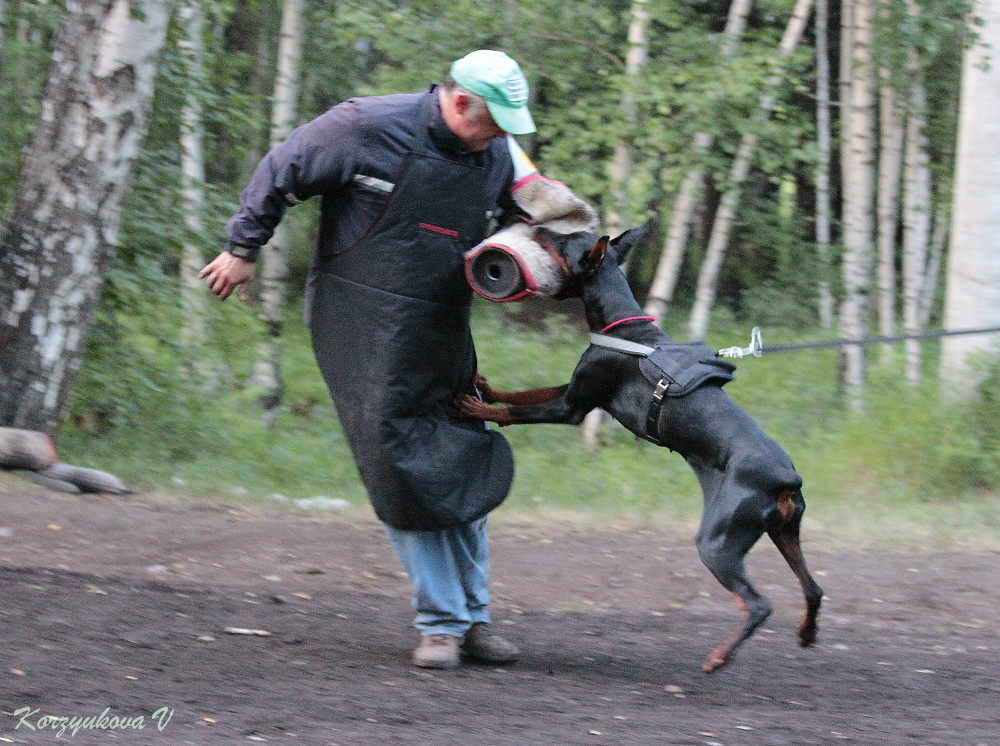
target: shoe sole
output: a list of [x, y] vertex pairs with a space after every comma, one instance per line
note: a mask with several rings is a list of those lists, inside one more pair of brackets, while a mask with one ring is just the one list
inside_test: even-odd
[[414, 666], [426, 669], [437, 669], [442, 670], [455, 668], [459, 666], [459, 661], [437, 661], [413, 660], [412, 662]]
[[481, 655], [471, 651], [462, 649], [461, 653], [463, 657], [473, 660], [477, 662], [496, 665], [514, 663], [519, 660], [519, 655], [508, 656], [504, 657], [494, 657]]

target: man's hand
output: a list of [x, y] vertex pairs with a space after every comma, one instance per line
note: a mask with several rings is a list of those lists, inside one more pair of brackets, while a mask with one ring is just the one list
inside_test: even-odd
[[236, 290], [239, 299], [245, 302], [248, 288], [255, 275], [254, 263], [235, 256], [225, 250], [199, 272], [199, 279], [205, 279], [209, 289], [221, 299], [225, 300]]

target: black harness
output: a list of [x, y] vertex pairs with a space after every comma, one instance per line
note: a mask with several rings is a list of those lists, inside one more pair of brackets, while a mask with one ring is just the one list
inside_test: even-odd
[[708, 381], [719, 381], [721, 386], [734, 379], [735, 365], [717, 357], [714, 351], [703, 342], [681, 343], [670, 341], [653, 347], [598, 333], [590, 333], [591, 344], [638, 357], [640, 370], [653, 387], [651, 400], [647, 411], [645, 439], [657, 445], [663, 445], [659, 437], [658, 424], [663, 402], [666, 397], [683, 397]]

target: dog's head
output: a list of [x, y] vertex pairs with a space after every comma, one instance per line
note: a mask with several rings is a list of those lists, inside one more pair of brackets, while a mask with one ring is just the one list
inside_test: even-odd
[[633, 247], [648, 234], [648, 226], [642, 226], [625, 232], [614, 239], [584, 231], [563, 234], [544, 227], [538, 227], [534, 233], [534, 240], [559, 262], [566, 279], [563, 289], [554, 298], [579, 297], [581, 284], [595, 277], [609, 255], [617, 265], [621, 265]]

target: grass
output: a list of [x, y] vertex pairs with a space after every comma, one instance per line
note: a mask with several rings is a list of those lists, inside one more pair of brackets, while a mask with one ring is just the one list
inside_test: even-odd
[[[887, 543], [904, 550], [960, 545], [1000, 547], [1000, 506], [997, 449], [984, 448], [974, 412], [939, 404], [932, 385], [914, 389], [896, 380], [893, 365], [874, 366], [862, 413], [847, 412], [837, 388], [837, 351], [817, 350], [738, 360], [737, 379], [725, 389], [789, 452], [803, 476], [808, 507], [804, 529], [807, 539], [829, 545], [873, 546]], [[204, 499], [266, 503], [276, 494], [293, 500], [321, 496], [347, 499], [361, 516], [371, 512], [297, 314], [289, 314], [284, 345], [285, 402], [273, 424], [265, 424], [256, 405], [256, 392], [246, 384], [251, 367], [247, 351], [255, 349], [255, 324], [235, 322], [233, 316], [252, 312], [227, 309], [222, 340], [230, 382], [213, 395], [185, 393], [178, 404], [162, 397], [142, 409], [142, 419], [95, 435], [67, 425], [58, 445], [66, 462], [106, 469], [143, 490], [185, 494]], [[582, 447], [577, 429], [553, 424], [505, 428], [518, 466], [512, 494], [496, 514], [497, 520], [674, 528], [693, 534], [701, 512], [701, 494], [692, 472], [680, 457], [636, 438], [614, 423], [602, 431], [602, 444], [593, 454]], [[556, 314], [529, 326], [517, 321], [533, 308], [527, 304], [477, 305], [474, 324], [481, 369], [496, 387], [517, 389], [559, 384], [567, 381], [587, 340], [577, 314]], [[708, 338], [714, 348], [742, 344], [747, 331], [730, 326]], [[789, 332], [765, 330], [765, 344], [799, 340]]]

